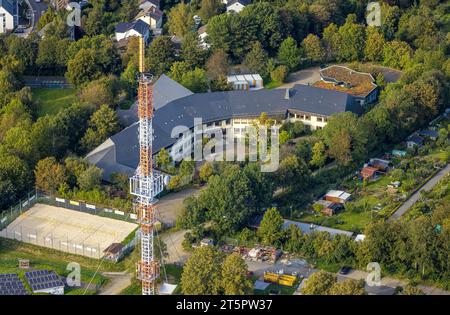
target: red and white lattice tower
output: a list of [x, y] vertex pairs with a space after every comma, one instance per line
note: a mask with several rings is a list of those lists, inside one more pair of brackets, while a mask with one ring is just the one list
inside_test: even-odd
[[159, 275], [159, 263], [155, 260], [154, 253], [154, 232], [156, 196], [163, 190], [164, 180], [163, 176], [154, 172], [152, 160], [152, 142], [153, 138], [152, 121], [153, 114], [152, 75], [145, 74], [144, 61], [144, 55], [145, 43], [141, 36], [139, 43], [139, 73], [138, 102], [139, 132], [140, 162], [135, 174], [130, 180], [130, 191], [132, 195], [136, 196], [135, 203], [135, 207], [140, 226], [141, 242], [141, 259], [137, 265], [137, 277], [142, 283], [142, 295], [151, 295], [155, 294], [155, 283]]

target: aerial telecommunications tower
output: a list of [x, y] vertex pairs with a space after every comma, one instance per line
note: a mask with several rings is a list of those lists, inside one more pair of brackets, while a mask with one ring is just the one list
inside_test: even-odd
[[152, 128], [153, 106], [153, 92], [152, 81], [153, 77], [149, 74], [145, 73], [144, 60], [145, 45], [144, 40], [141, 36], [139, 39], [139, 76], [138, 97], [139, 137], [140, 156], [139, 165], [134, 175], [130, 180], [130, 191], [132, 195], [136, 196], [135, 204], [141, 236], [141, 258], [137, 265], [137, 277], [142, 283], [142, 295], [151, 295], [155, 294], [155, 283], [160, 273], [160, 264], [155, 260], [154, 253], [154, 241], [155, 205], [157, 201], [156, 197], [163, 189], [165, 179], [162, 174], [154, 172], [153, 168], [152, 153], [152, 148], [153, 132]]

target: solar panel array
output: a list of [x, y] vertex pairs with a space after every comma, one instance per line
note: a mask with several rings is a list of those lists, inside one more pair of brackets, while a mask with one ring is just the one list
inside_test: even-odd
[[25, 276], [34, 293], [36, 291], [49, 289], [64, 286], [64, 284], [59, 277], [54, 271], [44, 270], [38, 270], [34, 271], [26, 272]]
[[19, 278], [17, 274], [0, 274], [0, 295], [26, 295], [28, 294], [23, 283]]

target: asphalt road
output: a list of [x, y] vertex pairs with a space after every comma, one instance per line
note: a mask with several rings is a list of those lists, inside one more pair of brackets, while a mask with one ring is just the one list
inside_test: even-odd
[[37, 2], [34, 0], [26, 0], [26, 2], [28, 2], [31, 7], [33, 12], [33, 16], [34, 16], [32, 21], [33, 25], [33, 30], [35, 30], [38, 22], [43, 13], [47, 10], [48, 6], [48, 4], [42, 1], [41, 2]]
[[418, 201], [420, 197], [420, 193], [422, 190], [429, 191], [438, 183], [440, 179], [450, 172], [450, 164], [448, 164], [445, 168], [440, 171], [416, 192], [398, 208], [398, 210], [388, 219], [390, 220], [394, 220], [399, 218], [412, 206]]

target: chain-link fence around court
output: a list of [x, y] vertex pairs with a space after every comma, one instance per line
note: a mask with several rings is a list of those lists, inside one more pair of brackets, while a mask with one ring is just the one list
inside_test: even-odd
[[21, 225], [20, 226], [11, 228], [7, 227], [0, 232], [0, 236], [11, 239], [14, 239], [23, 242], [45, 247], [69, 253], [81, 255], [93, 258], [99, 259], [104, 256], [99, 243], [95, 244], [86, 244], [83, 242], [76, 242], [72, 241], [68, 238], [55, 237], [52, 233], [48, 233], [48, 230], [41, 234], [38, 229], [27, 228]]
[[[31, 192], [17, 204], [0, 213], [0, 236], [61, 251], [99, 259], [103, 256], [103, 248], [102, 244], [90, 241], [86, 242], [79, 239], [72, 239], [71, 236], [54, 235], [53, 230], [43, 227], [40, 229], [35, 227], [39, 226], [39, 221], [34, 224], [23, 224], [14, 222], [20, 215], [25, 213], [38, 203], [41, 204], [55, 206], [86, 213], [98, 216], [111, 218], [132, 223], [136, 223], [137, 216], [132, 213], [126, 213], [120, 210], [101, 207], [85, 202], [66, 199], [50, 196], [35, 190]], [[131, 242], [125, 245], [125, 249], [130, 249], [135, 246], [136, 239], [134, 237]], [[86, 223], [86, 227], [80, 229], [81, 234], [85, 232], [84, 230], [89, 228], [89, 223]], [[29, 218], [26, 220], [33, 220], [33, 218]]]
[[137, 219], [137, 215], [134, 213], [128, 213], [117, 209], [113, 209], [92, 204], [87, 202], [75, 200], [66, 199], [57, 197], [53, 197], [45, 194], [41, 192], [37, 192], [37, 198], [38, 202], [59, 207], [66, 208], [72, 210], [79, 211], [91, 214], [129, 222], [135, 223]]
[[2, 230], [8, 226], [12, 222], [23, 213], [30, 209], [37, 202], [38, 196], [37, 191], [33, 190], [28, 193], [26, 197], [22, 198], [16, 205], [12, 206], [8, 209], [6, 209], [0, 212], [0, 230]]

